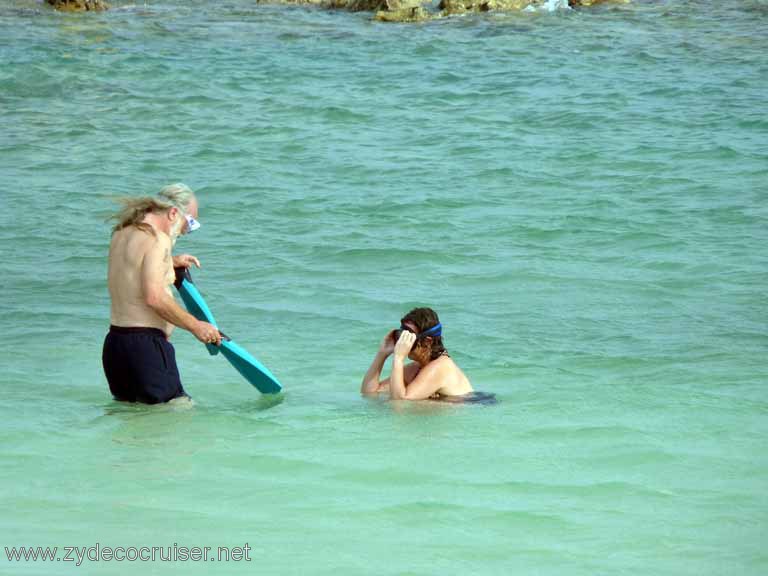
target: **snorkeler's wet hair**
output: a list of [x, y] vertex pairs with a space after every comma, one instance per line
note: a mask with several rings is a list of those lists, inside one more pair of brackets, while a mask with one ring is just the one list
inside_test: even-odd
[[145, 216], [150, 213], [160, 213], [174, 207], [186, 213], [195, 197], [194, 193], [189, 187], [182, 183], [177, 183], [163, 187], [156, 197], [118, 198], [117, 201], [121, 206], [118, 212], [108, 219], [118, 221], [113, 229], [113, 233], [129, 226], [133, 226], [146, 231], [154, 235], [154, 228], [142, 222]]
[[[440, 323], [437, 313], [430, 308], [426, 307], [415, 308], [408, 312], [401, 320], [401, 324], [408, 322], [413, 324], [418, 330], [420, 334], [433, 328]], [[447, 352], [443, 344], [442, 335], [437, 336], [432, 336], [432, 341], [430, 353], [430, 360], [434, 360]], [[421, 345], [421, 341], [417, 343]]]

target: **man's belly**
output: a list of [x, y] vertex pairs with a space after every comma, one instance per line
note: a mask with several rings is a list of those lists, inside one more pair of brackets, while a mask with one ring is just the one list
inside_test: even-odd
[[173, 324], [166, 321], [149, 308], [135, 306], [123, 307], [117, 307], [113, 306], [111, 312], [111, 324], [116, 326], [127, 327], [142, 327], [157, 328], [163, 331], [169, 339], [175, 327]]

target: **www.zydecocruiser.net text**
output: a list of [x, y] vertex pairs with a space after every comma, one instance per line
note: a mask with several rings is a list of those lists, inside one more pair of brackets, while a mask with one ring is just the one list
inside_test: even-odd
[[7, 562], [70, 562], [79, 567], [84, 561], [97, 562], [204, 562], [251, 561], [250, 553], [252, 549], [246, 542], [243, 546], [213, 548], [209, 546], [195, 547], [180, 546], [175, 543], [171, 546], [123, 546], [109, 547], [97, 543], [92, 546], [34, 547], [5, 547], [5, 554]]

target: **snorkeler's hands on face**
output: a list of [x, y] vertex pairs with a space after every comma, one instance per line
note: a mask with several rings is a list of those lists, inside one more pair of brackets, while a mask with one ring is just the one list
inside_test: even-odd
[[400, 337], [395, 346], [394, 353], [395, 357], [402, 359], [408, 356], [416, 340], [416, 335], [409, 331], [403, 330], [401, 333]]
[[380, 347], [380, 353], [386, 357], [392, 354], [395, 348], [394, 330], [390, 330], [387, 334], [382, 341]]

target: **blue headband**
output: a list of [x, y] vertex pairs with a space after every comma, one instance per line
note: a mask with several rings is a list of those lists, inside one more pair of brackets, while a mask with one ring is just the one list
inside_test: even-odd
[[422, 332], [417, 336], [422, 337], [428, 337], [426, 336], [440, 337], [442, 334], [442, 325], [438, 322], [435, 326], [423, 332]]

